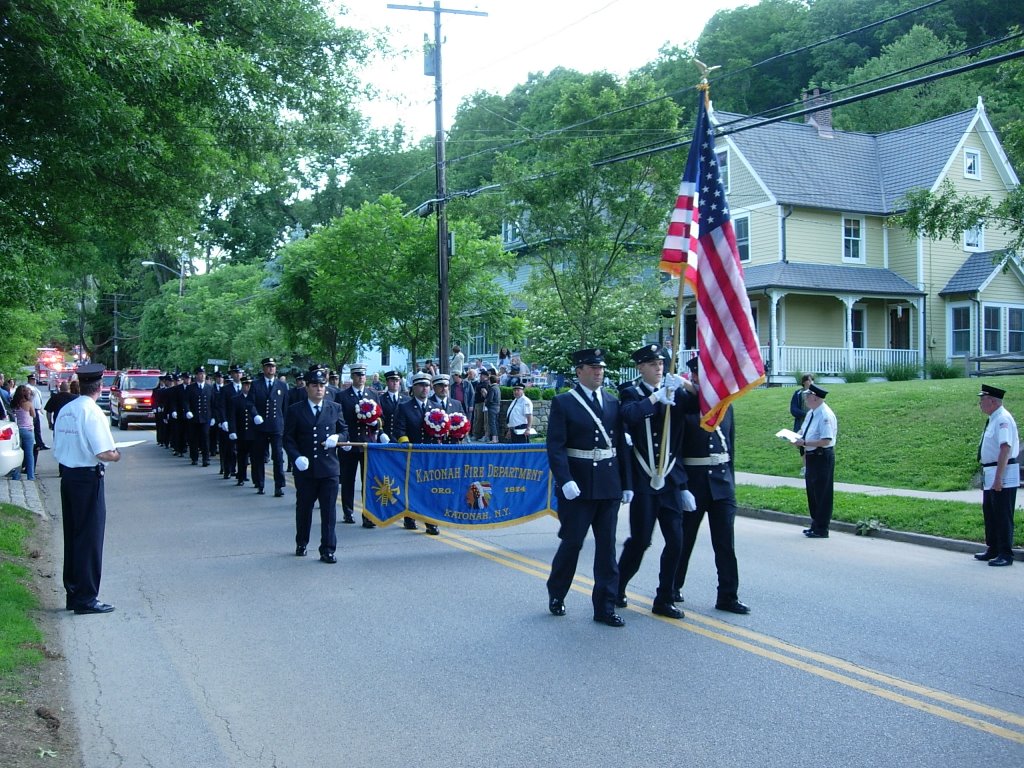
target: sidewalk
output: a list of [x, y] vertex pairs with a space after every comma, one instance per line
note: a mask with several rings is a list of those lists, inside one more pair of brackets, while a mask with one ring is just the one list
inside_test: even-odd
[[[835, 483], [835, 491], [867, 494], [875, 496], [896, 496], [922, 498], [944, 501], [957, 501], [977, 504], [979, 517], [981, 513], [982, 491], [978, 489], [947, 492], [934, 492], [888, 488], [847, 483]], [[962, 552], [976, 552], [985, 546], [976, 542], [944, 538], [923, 534], [883, 529], [872, 533], [872, 537], [886, 539]], [[785, 477], [736, 472], [736, 483], [766, 487], [783, 487], [804, 488], [805, 484], [802, 478]], [[795, 515], [775, 511], [740, 507], [738, 513], [744, 516], [755, 518], [806, 526], [809, 519], [806, 515]], [[856, 533], [856, 524], [833, 520], [830, 527], [834, 531]], [[1018, 492], [1017, 509], [1024, 509], [1024, 493]], [[1024, 549], [1015, 548], [1015, 559], [1024, 561]]]
[[44, 520], [48, 518], [42, 498], [41, 486], [36, 481], [22, 480], [14, 480], [5, 477], [0, 479], [0, 503], [8, 503], [28, 509], [39, 516]]

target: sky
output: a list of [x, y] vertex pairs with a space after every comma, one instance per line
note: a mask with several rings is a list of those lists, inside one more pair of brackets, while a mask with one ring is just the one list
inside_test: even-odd
[[[547, 73], [559, 65], [586, 73], [603, 69], [623, 76], [656, 58], [665, 44], [683, 47], [697, 38], [706, 21], [718, 10], [756, 4], [754, 0], [498, 0], [443, 0], [441, 8], [485, 12], [487, 17], [446, 13], [441, 16], [444, 127], [449, 128], [461, 99], [481, 89], [504, 95], [533, 72]], [[390, 0], [391, 4], [421, 6], [430, 11], [388, 9], [389, 0], [347, 0], [348, 12], [341, 20], [342, 25], [369, 31], [387, 28], [391, 46], [409, 53], [373, 65], [362, 76], [382, 92], [380, 97], [360, 107], [376, 127], [386, 127], [402, 121], [415, 139], [435, 134], [434, 79], [423, 74], [422, 45], [425, 33], [433, 40], [434, 24], [433, 3], [428, 0]], [[693, 85], [698, 80], [695, 67]]]

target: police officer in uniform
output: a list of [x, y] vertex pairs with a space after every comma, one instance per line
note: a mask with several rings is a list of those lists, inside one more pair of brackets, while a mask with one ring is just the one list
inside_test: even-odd
[[284, 467], [282, 442], [285, 423], [286, 385], [278, 380], [276, 374], [276, 360], [270, 356], [261, 361], [262, 373], [252, 384], [247, 398], [255, 407], [253, 422], [256, 433], [252, 448], [252, 478], [257, 489], [257, 494], [261, 495], [265, 494], [265, 473], [264, 456], [269, 446], [272, 461], [275, 487], [275, 497], [283, 497], [286, 481]]
[[618, 402], [602, 390], [606, 364], [601, 349], [584, 349], [572, 354], [578, 384], [572, 390], [557, 396], [551, 401], [547, 439], [547, 454], [557, 494], [561, 542], [555, 555], [547, 584], [550, 612], [557, 616], [565, 616], [564, 600], [575, 576], [579, 554], [588, 531], [593, 528], [595, 540], [593, 604], [593, 620], [614, 627], [622, 627], [626, 622], [614, 611], [618, 585], [618, 571], [615, 555], [615, 536], [619, 506], [632, 500], [631, 479]]
[[[366, 385], [366, 366], [354, 363], [350, 368], [351, 386], [343, 390], [337, 395], [347, 427], [349, 441], [355, 443], [366, 443], [371, 441], [368, 426], [356, 417], [358, 401], [365, 399], [378, 401], [378, 393]], [[354, 524], [354, 500], [356, 475], [358, 470], [361, 478], [365, 468], [366, 455], [365, 449], [347, 450], [348, 446], [343, 446], [340, 462], [341, 497], [344, 523]], [[363, 514], [362, 523], [363, 528], [375, 528], [376, 524]]]
[[320, 561], [331, 564], [336, 563], [336, 520], [339, 477], [338, 442], [347, 440], [347, 428], [338, 404], [325, 398], [327, 381], [324, 371], [314, 368], [304, 378], [307, 397], [290, 405], [285, 419], [284, 448], [294, 467], [294, 478], [296, 490], [296, 556], [305, 556], [310, 536], [313, 505], [319, 503], [321, 528]]
[[63, 581], [66, 593], [66, 608], [78, 614], [110, 613], [114, 606], [98, 601], [98, 593], [101, 579], [103, 544], [106, 518], [104, 476], [106, 463], [120, 461], [120, 453], [115, 444], [108, 419], [97, 404], [102, 388], [103, 364], [78, 366], [77, 373], [82, 395], [61, 408], [55, 423], [55, 432], [61, 435], [54, 445], [55, 455], [61, 469], [61, 498], [64, 541], [64, 558]]
[[[671, 374], [664, 376], [664, 352], [657, 344], [648, 344], [631, 354], [642, 377], [620, 391], [620, 404], [624, 427], [633, 440], [630, 455], [634, 492], [630, 507], [630, 536], [625, 542], [618, 565], [619, 577], [616, 604], [624, 608], [627, 603], [625, 594], [628, 583], [639, 570], [644, 553], [651, 543], [655, 523], [659, 524], [665, 543], [660, 562], [659, 582], [652, 610], [656, 614], [675, 619], [684, 618], [683, 612], [673, 605], [673, 583], [682, 547], [683, 493], [686, 488], [687, 475], [680, 459], [680, 450], [686, 425], [682, 404], [674, 401], [674, 394], [682, 379]], [[669, 412], [667, 454], [663, 465], [661, 458], [667, 408]]]
[[676, 602], [683, 602], [682, 591], [691, 555], [703, 516], [707, 513], [718, 578], [716, 609], [739, 614], [749, 613], [750, 608], [738, 599], [738, 569], [734, 546], [734, 523], [736, 512], [734, 465], [734, 429], [732, 407], [728, 407], [713, 433], [700, 427], [698, 358], [694, 357], [686, 363], [691, 372], [692, 385], [675, 396], [682, 397], [687, 421], [682, 446], [682, 461], [686, 468], [688, 488], [693, 497], [693, 504], [687, 503], [683, 514], [683, 551], [678, 564], [674, 584]]
[[[433, 406], [429, 399], [428, 394], [432, 376], [424, 372], [415, 373], [412, 379], [412, 397], [399, 405], [396, 422], [396, 432], [399, 443], [425, 444], [434, 442], [432, 437], [425, 432], [424, 417]], [[439, 528], [434, 524], [426, 523], [426, 533], [430, 535], [439, 535]], [[406, 517], [405, 529], [416, 530], [415, 519]]]
[[195, 379], [186, 389], [185, 419], [189, 434], [189, 453], [192, 465], [197, 465], [199, 457], [202, 456], [202, 467], [209, 467], [210, 441], [210, 428], [215, 421], [213, 414], [214, 387], [206, 381], [206, 374], [204, 366], [198, 366], [195, 370]]
[[809, 538], [827, 538], [833, 513], [835, 457], [834, 452], [838, 429], [835, 414], [824, 402], [828, 392], [822, 388], [812, 384], [805, 395], [805, 401], [808, 411], [800, 431], [800, 438], [793, 444], [803, 448], [806, 468], [805, 482], [811, 526], [802, 532]]
[[1003, 405], [1005, 390], [989, 385], [981, 385], [979, 407], [989, 418], [979, 446], [979, 460], [983, 469], [983, 511], [985, 530], [986, 550], [975, 554], [975, 559], [988, 562], [989, 566], [1011, 566], [1013, 562], [1014, 513], [1017, 490], [1020, 483], [1018, 456], [1020, 449], [1019, 436], [1014, 418]]
[[187, 371], [175, 375], [174, 383], [169, 398], [171, 405], [171, 424], [173, 455], [177, 457], [184, 457], [188, 446], [186, 419], [186, 397], [185, 390], [191, 382], [191, 374]]
[[[394, 439], [398, 439], [398, 414], [400, 405], [409, 401], [410, 397], [402, 393], [402, 383], [401, 376], [396, 370], [390, 370], [385, 373], [385, 390], [380, 396], [379, 400], [382, 410], [381, 427], [382, 433]], [[409, 530], [417, 530], [416, 520], [410, 517], [404, 517], [404, 527]]]
[[219, 396], [218, 415], [218, 429], [221, 440], [221, 472], [225, 480], [235, 476], [237, 467], [237, 454], [236, 450], [237, 436], [235, 440], [230, 439], [232, 415], [235, 398], [242, 394], [241, 378], [242, 370], [240, 366], [236, 364], [229, 369], [229, 380], [221, 388]]
[[248, 397], [252, 382], [248, 376], [243, 374], [239, 378], [240, 390], [234, 397], [231, 402], [228, 413], [229, 440], [233, 443], [236, 458], [235, 463], [236, 486], [243, 486], [247, 480], [248, 468], [252, 452], [252, 448], [256, 435], [256, 429], [253, 420], [256, 414], [255, 407]]

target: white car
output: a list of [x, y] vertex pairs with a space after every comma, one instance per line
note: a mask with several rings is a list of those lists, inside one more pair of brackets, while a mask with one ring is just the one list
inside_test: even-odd
[[21, 467], [24, 457], [20, 442], [20, 434], [16, 423], [10, 420], [0, 420], [0, 477], [4, 477], [13, 470]]

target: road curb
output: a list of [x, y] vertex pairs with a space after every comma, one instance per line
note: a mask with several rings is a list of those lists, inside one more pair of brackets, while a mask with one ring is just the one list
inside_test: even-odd
[[29, 510], [44, 520], [48, 518], [42, 498], [43, 491], [37, 480], [15, 480], [5, 477], [0, 480], [0, 501], [24, 508]]
[[[972, 554], [985, 546], [977, 542], [945, 538], [926, 534], [894, 530], [884, 528], [872, 531], [870, 537]], [[779, 511], [754, 508], [740, 505], [737, 509], [739, 515], [746, 517], [807, 527], [809, 521], [807, 515], [796, 515]], [[847, 533], [856, 535], [857, 525], [853, 523], [833, 520], [830, 526], [830, 531]], [[1014, 549], [1014, 559], [1024, 561], [1024, 549]]]

